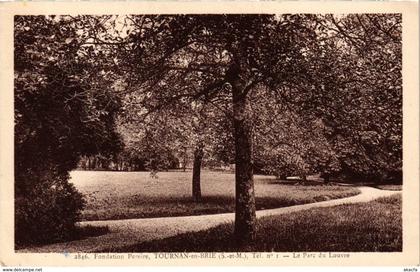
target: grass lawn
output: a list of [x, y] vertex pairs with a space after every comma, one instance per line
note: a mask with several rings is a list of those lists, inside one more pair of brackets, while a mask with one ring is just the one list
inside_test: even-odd
[[[103, 220], [175, 216], [209, 214], [221, 213], [234, 211], [234, 174], [223, 172], [202, 171], [202, 189], [203, 201], [199, 203], [194, 203], [191, 198], [191, 183], [192, 173], [176, 171], [158, 173], [158, 178], [152, 178], [149, 172], [122, 172], [100, 171], [72, 171], [71, 176], [71, 182], [86, 196], [87, 204], [82, 214], [82, 220]], [[272, 176], [255, 175], [256, 205], [259, 210], [295, 205], [345, 197], [358, 194], [359, 190], [353, 187], [333, 185], [305, 185], [281, 184]]]
[[375, 185], [374, 187], [378, 188], [379, 189], [386, 190], [397, 191], [401, 191], [402, 189], [402, 185], [400, 184], [384, 184], [382, 185]]
[[[366, 203], [350, 204], [326, 208], [319, 208], [278, 216], [266, 217], [258, 220], [258, 229], [257, 240], [254, 246], [248, 250], [261, 252], [274, 251], [280, 252], [313, 251], [366, 252], [389, 252], [402, 251], [402, 218], [401, 195], [395, 195], [386, 198], [382, 198]], [[226, 224], [204, 231], [182, 234], [177, 236], [122, 248], [108, 248], [106, 252], [203, 252], [237, 251], [232, 238], [233, 224]]]

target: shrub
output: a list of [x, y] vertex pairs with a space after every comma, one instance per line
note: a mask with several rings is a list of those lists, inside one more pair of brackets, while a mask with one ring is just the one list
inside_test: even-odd
[[97, 77], [98, 64], [89, 57], [83, 58], [80, 54], [81, 49], [77, 42], [67, 42], [79, 36], [69, 20], [48, 16], [16, 16], [14, 22], [14, 81], [15, 141], [15, 234], [16, 244], [53, 242], [66, 239], [75, 228], [75, 224], [84, 203], [82, 196], [68, 181], [68, 172], [77, 167], [77, 163], [81, 156], [89, 156], [100, 154], [107, 156], [114, 154], [123, 146], [116, 130], [115, 120], [121, 106], [120, 100], [113, 87], [114, 79], [106, 76]]
[[42, 177], [38, 177], [28, 194], [16, 197], [15, 202], [15, 240], [17, 245], [26, 244], [36, 244], [62, 241], [72, 237], [75, 230], [75, 223], [80, 215], [80, 211], [83, 207], [85, 203], [83, 197], [68, 180], [68, 175], [59, 175], [55, 173], [48, 173]]

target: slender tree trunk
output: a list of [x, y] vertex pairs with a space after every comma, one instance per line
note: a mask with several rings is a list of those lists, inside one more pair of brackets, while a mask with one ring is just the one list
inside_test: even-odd
[[238, 76], [232, 83], [233, 103], [234, 118], [233, 119], [235, 146], [235, 177], [236, 187], [235, 228], [234, 232], [238, 247], [244, 249], [249, 247], [255, 241], [256, 235], [256, 224], [255, 199], [253, 175], [252, 152], [252, 140], [250, 120], [247, 111], [247, 100], [242, 83]]
[[187, 156], [187, 151], [185, 148], [184, 152], [183, 161], [183, 172], [186, 172]]
[[89, 157], [85, 156], [82, 158], [84, 158], [83, 169], [86, 170], [88, 169], [88, 159], [87, 158]]
[[95, 155], [93, 158], [93, 164], [92, 162], [93, 166], [93, 169], [96, 170], [97, 170], [97, 159]]
[[202, 144], [199, 144], [196, 149], [194, 153], [193, 173], [192, 182], [192, 196], [194, 201], [196, 202], [200, 202], [201, 200], [201, 167], [203, 155], [204, 153]]

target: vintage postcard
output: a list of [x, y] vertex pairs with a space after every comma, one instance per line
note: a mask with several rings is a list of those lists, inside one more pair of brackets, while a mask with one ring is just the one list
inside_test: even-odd
[[419, 266], [419, 18], [417, 2], [147, 2], [92, 1], [88, 2], [30, 2], [0, 3], [0, 61], [1, 65], [0, 120], [0, 262], [2, 266], [133, 266], [175, 265], [326, 266]]

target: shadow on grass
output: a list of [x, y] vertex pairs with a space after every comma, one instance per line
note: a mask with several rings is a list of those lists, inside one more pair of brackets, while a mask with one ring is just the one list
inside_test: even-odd
[[[108, 210], [99, 210], [85, 211], [83, 215], [83, 221], [110, 220], [116, 220], [140, 218], [148, 218], [171, 217], [187, 216], [208, 215], [226, 213], [231, 213], [235, 212], [235, 198], [226, 196], [204, 196], [200, 202], [195, 202], [190, 198], [184, 197], [174, 198], [144, 199], [130, 202], [130, 207], [126, 207], [119, 209], [113, 209], [112, 212]], [[349, 194], [347, 195], [320, 195], [309, 197], [296, 198], [280, 197], [256, 197], [256, 209], [259, 210], [273, 209], [316, 202], [325, 201], [337, 198], [355, 195]]]
[[272, 185], [287, 185], [294, 186], [298, 185], [305, 186], [335, 186], [338, 185], [331, 182], [327, 183], [321, 181], [317, 181], [307, 180], [306, 181], [297, 179], [293, 180], [280, 180], [266, 179], [268, 180], [263, 180], [264, 183]]
[[[248, 249], [239, 251], [272, 252], [320, 251], [339, 252], [402, 252], [402, 218], [401, 195], [395, 195], [390, 197], [382, 198], [366, 203], [349, 204], [325, 208], [317, 208], [285, 215], [265, 217], [258, 220], [257, 225], [257, 238], [255, 243], [251, 245]], [[226, 224], [203, 231], [186, 233], [163, 239], [117, 248], [108, 248], [103, 252], [237, 252], [233, 237], [233, 224]]]
[[384, 190], [397, 191], [401, 191], [403, 187], [403, 185], [401, 184], [378, 184], [380, 185], [376, 185], [372, 186], [378, 189]]
[[95, 237], [104, 235], [108, 233], [109, 233], [109, 228], [106, 226], [95, 226], [87, 225], [82, 227], [80, 226], [76, 226], [74, 233], [70, 236], [69, 241], [74, 240], [80, 240], [85, 239], [91, 237]]
[[62, 239], [58, 239], [53, 241], [42, 241], [38, 243], [28, 244], [16, 244], [15, 246], [15, 250], [17, 250], [34, 246], [46, 245], [51, 244], [57, 243], [70, 242], [76, 240], [81, 240], [86, 239], [90, 237], [95, 237], [104, 235], [108, 233], [109, 233], [109, 228], [106, 226], [99, 226], [101, 227], [88, 225], [83, 227], [79, 226], [75, 226], [74, 230], [70, 231], [64, 235]]

